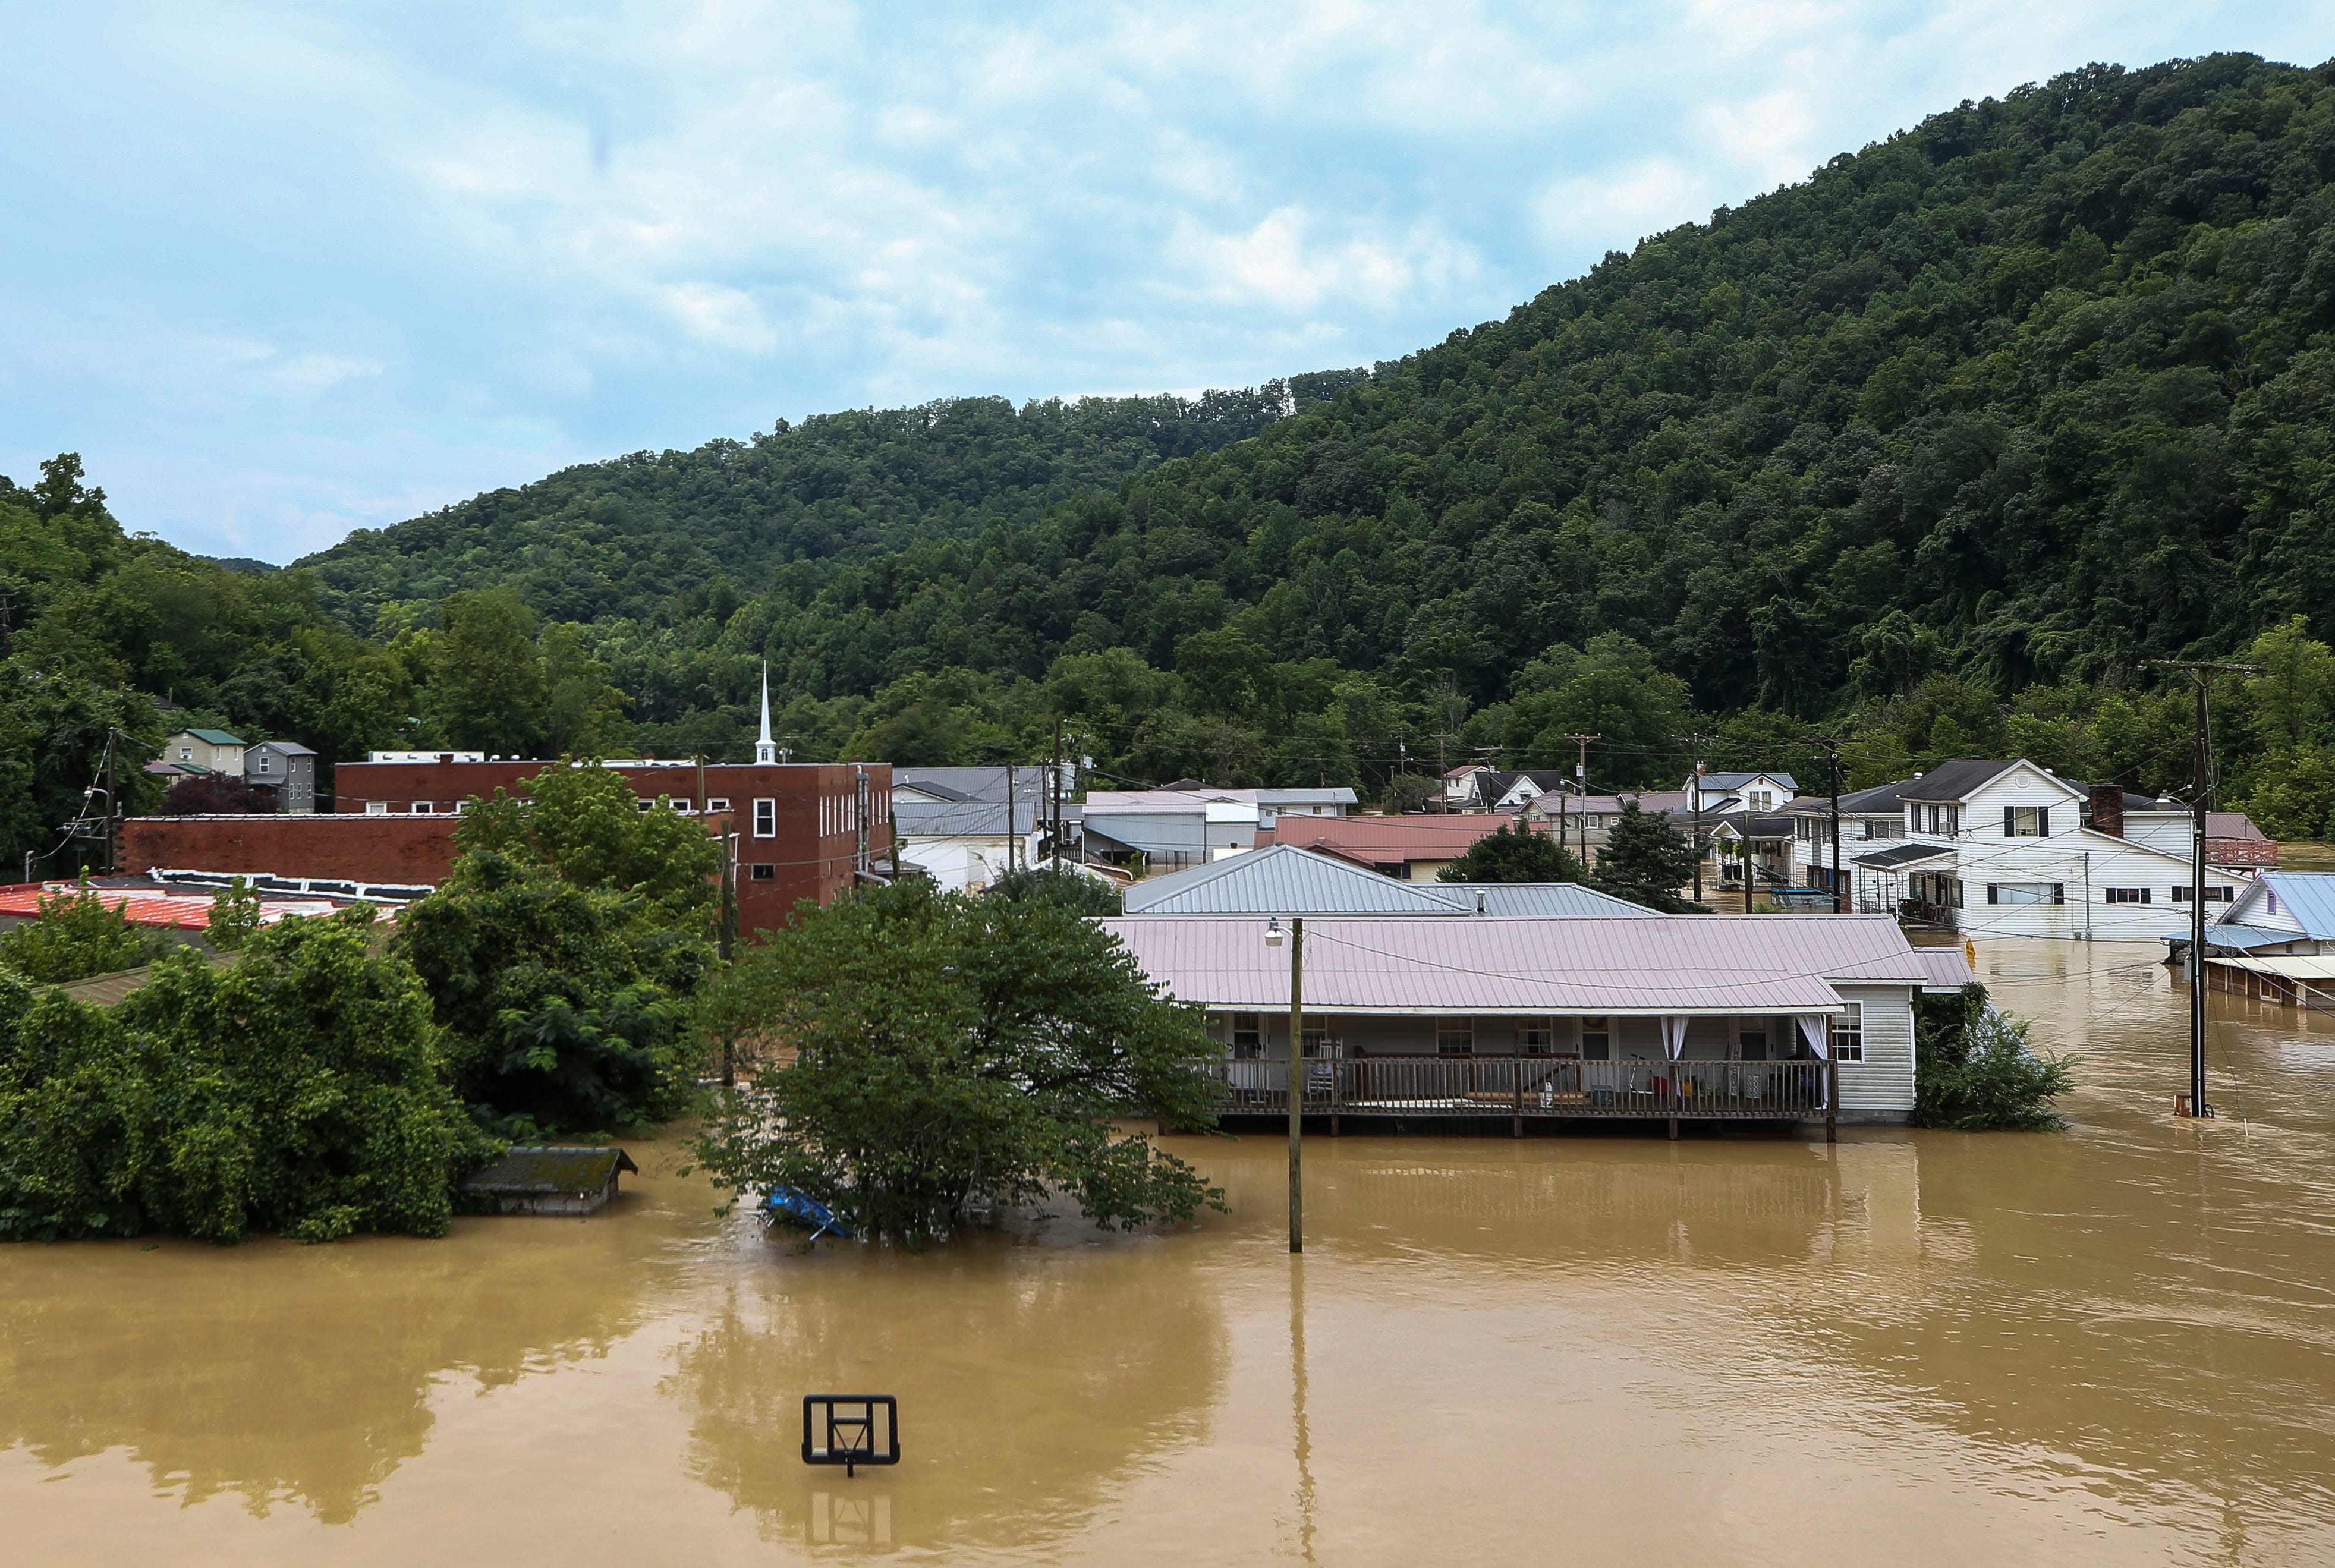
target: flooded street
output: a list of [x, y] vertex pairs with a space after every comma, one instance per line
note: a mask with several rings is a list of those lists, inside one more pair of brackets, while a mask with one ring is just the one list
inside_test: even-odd
[[[22, 1563], [765, 1563], [925, 1555], [956, 1563], [2308, 1563], [2335, 1559], [2335, 1023], [2223, 997], [2211, 1066], [2225, 1122], [2177, 1125], [2168, 1112], [2186, 1079], [2185, 1012], [2152, 946], [2028, 943], [1981, 947], [1981, 973], [2049, 1045], [2082, 1050], [2068, 1135], [1844, 1132], [1842, 1143], [1643, 1137], [1309, 1139], [1308, 1253], [1285, 1253], [1283, 1145], [1270, 1135], [1180, 1145], [1227, 1187], [1234, 1211], [1170, 1235], [1100, 1239], [1070, 1223], [913, 1255], [844, 1245], [809, 1255], [711, 1209], [671, 1145], [631, 1146], [648, 1173], [597, 1218], [464, 1220], [450, 1241], [369, 1240], [333, 1246], [92, 1244], [0, 1249], [0, 1539]], [[810, 1390], [897, 1394], [906, 1460], [853, 1480], [799, 1464], [800, 1397]]]

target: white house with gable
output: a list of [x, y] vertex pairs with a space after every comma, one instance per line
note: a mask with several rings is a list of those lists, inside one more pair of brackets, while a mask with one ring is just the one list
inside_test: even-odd
[[[1894, 786], [1904, 813], [1904, 838], [1880, 850], [1845, 855], [1853, 873], [1856, 907], [1942, 924], [1971, 934], [2080, 939], [2161, 939], [2186, 930], [2195, 893], [2189, 857], [2153, 833], [2146, 841], [2089, 821], [2093, 791], [2025, 760], [1957, 760]], [[2247, 876], [2208, 865], [2203, 896], [2209, 905], [2226, 905], [2248, 884]]]

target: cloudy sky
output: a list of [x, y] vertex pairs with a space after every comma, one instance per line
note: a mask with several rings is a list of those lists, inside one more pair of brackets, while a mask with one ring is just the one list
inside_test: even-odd
[[1396, 356], [1485, 318], [1651, 232], [1772, 188], [1934, 111], [2099, 59], [2130, 64], [2226, 49], [2312, 63], [2335, 54], [2335, 0], [2251, 4], [1699, 0], [1686, 4], [1099, 3], [886, 6], [725, 0], [644, 4], [123, 5], [0, 0], [8, 58], [0, 130], [0, 472], [29, 483], [44, 456], [77, 449], [125, 522], [199, 551], [287, 560], [342, 537], [586, 459], [738, 435], [822, 410], [983, 392], [1014, 397], [1196, 389]]

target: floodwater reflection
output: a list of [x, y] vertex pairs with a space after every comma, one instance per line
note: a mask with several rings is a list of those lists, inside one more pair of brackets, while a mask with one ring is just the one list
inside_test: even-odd
[[[1307, 1152], [1307, 1253], [1286, 1253], [1280, 1139], [1177, 1140], [1229, 1194], [1234, 1212], [1167, 1234], [1100, 1238], [1067, 1221], [924, 1253], [826, 1244], [811, 1255], [712, 1212], [712, 1192], [673, 1175], [669, 1145], [619, 1212], [586, 1221], [468, 1221], [451, 1242], [326, 1247], [54, 1246], [0, 1250], [0, 1526], [23, 1561], [322, 1563], [431, 1560], [452, 1539], [481, 1560], [797, 1563], [919, 1553], [961, 1563], [1784, 1562], [2298, 1563], [2335, 1559], [2335, 1023], [2224, 999], [2210, 1063], [2225, 1122], [2177, 1124], [2168, 1113], [2186, 1078], [2184, 1004], [2148, 948], [1995, 944], [1980, 953], [2000, 998], [2081, 1059], [2069, 1133], [2030, 1136], [1852, 1130], [1838, 1144], [1721, 1136], [1313, 1139]], [[898, 1395], [905, 1462], [850, 1479], [799, 1464], [800, 1397], [817, 1391]]]
[[[1206, 1441], [1207, 1412], [1218, 1396], [1227, 1341], [1219, 1308], [1186, 1246], [1138, 1237], [1064, 1245], [987, 1235], [917, 1255], [838, 1248], [806, 1256], [773, 1238], [763, 1270], [732, 1282], [702, 1307], [701, 1325], [679, 1349], [670, 1388], [691, 1418], [688, 1471], [755, 1513], [768, 1538], [806, 1542], [1029, 1545], [1070, 1534], [1124, 1472], [1163, 1449]], [[902, 1465], [847, 1482], [838, 1470], [806, 1468], [799, 1457], [801, 1397], [809, 1392], [901, 1394]]]

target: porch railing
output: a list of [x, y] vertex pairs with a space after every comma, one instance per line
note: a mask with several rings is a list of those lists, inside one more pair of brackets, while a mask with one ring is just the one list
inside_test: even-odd
[[[1822, 1061], [1584, 1060], [1527, 1056], [1372, 1056], [1303, 1063], [1306, 1112], [1452, 1117], [1800, 1118], [1824, 1115], [1827, 1064]], [[1221, 1088], [1219, 1111], [1229, 1115], [1288, 1113], [1288, 1063], [1270, 1060], [1217, 1060], [1202, 1065]]]

